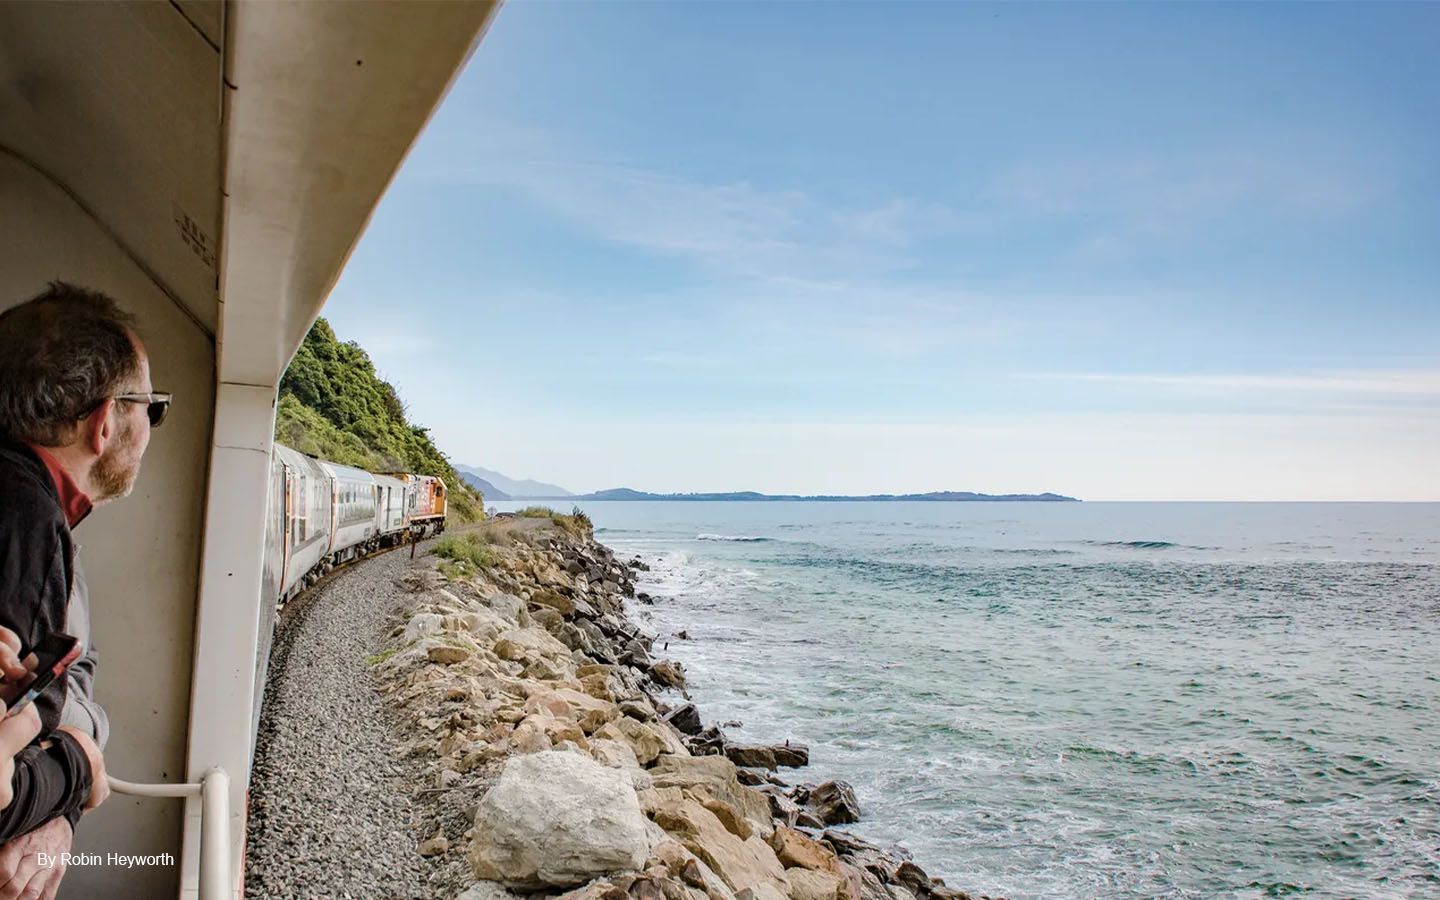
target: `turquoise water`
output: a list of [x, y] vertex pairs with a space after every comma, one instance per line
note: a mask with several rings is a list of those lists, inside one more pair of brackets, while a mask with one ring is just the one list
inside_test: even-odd
[[1440, 897], [1440, 504], [590, 503], [600, 540], [655, 567], [641, 587], [660, 599], [633, 611], [663, 636], [685, 628], [692, 640], [670, 639], [664, 653], [685, 663], [701, 712], [741, 740], [800, 739], [813, 749], [806, 781], [839, 777], [854, 783], [867, 818], [856, 831], [907, 845], [923, 867], [965, 890], [1013, 898]]

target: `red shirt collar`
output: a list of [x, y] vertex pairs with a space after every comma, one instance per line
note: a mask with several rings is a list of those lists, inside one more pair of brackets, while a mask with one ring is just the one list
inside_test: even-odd
[[78, 486], [69, 474], [46, 449], [33, 443], [26, 444], [43, 463], [49, 472], [57, 488], [61, 506], [70, 528], [76, 527], [89, 513], [93, 507], [92, 501]]

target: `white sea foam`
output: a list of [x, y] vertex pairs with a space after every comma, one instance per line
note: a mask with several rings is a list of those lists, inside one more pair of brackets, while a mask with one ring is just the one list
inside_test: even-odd
[[773, 538], [759, 536], [729, 535], [706, 533], [701, 533], [696, 536], [696, 540], [703, 541], [736, 542], [756, 543], [773, 541]]

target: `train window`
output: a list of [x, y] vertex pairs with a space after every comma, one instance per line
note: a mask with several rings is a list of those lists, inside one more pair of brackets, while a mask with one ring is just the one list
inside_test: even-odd
[[301, 475], [297, 480], [293, 495], [293, 499], [295, 519], [294, 541], [297, 545], [307, 537], [310, 510], [310, 499], [309, 480]]
[[292, 544], [297, 544], [301, 541], [303, 523], [306, 517], [306, 510], [305, 505], [302, 501], [304, 484], [302, 479], [298, 479], [290, 485], [289, 500], [292, 518], [291, 529], [292, 533], [291, 540]]

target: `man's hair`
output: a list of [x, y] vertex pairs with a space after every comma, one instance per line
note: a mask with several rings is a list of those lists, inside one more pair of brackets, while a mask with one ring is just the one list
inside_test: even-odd
[[139, 375], [140, 356], [131, 336], [134, 318], [120, 308], [112, 298], [95, 291], [56, 281], [39, 295], [0, 314], [0, 432], [11, 438], [46, 446], [61, 446], [72, 438], [76, 423], [105, 399], [123, 391], [125, 383]]

